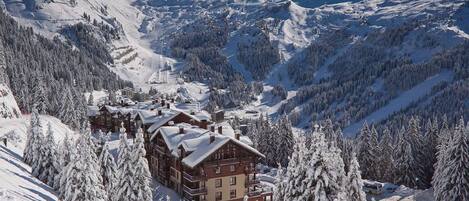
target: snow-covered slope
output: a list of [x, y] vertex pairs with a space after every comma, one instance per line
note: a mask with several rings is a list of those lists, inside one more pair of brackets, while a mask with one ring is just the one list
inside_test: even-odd
[[[31, 175], [31, 167], [30, 167], [22, 161], [23, 151], [26, 141], [27, 129], [29, 125], [29, 115], [24, 115], [23, 118], [9, 119], [0, 119], [0, 138], [6, 137], [8, 140], [7, 147], [4, 147], [3, 140], [0, 146], [0, 200], [17, 201], [33, 200], [42, 201], [49, 201], [58, 200], [57, 196], [51, 188]], [[42, 125], [47, 125], [50, 123], [54, 132], [56, 141], [59, 142], [63, 139], [66, 133], [69, 133], [72, 138], [74, 133], [69, 128], [54, 117], [41, 115], [41, 121]], [[43, 131], [45, 134], [47, 126], [43, 126]]]

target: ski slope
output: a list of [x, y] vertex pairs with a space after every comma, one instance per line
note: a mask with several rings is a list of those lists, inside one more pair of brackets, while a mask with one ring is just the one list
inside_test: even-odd
[[410, 89], [402, 93], [397, 97], [392, 100], [386, 105], [377, 110], [361, 120], [350, 125], [343, 130], [344, 134], [345, 134], [350, 136], [359, 132], [365, 121], [369, 124], [377, 123], [385, 119], [391, 115], [395, 112], [402, 110], [408, 107], [409, 105], [423, 97], [431, 92], [433, 86], [435, 86], [439, 83], [452, 80], [454, 73], [451, 71], [446, 70], [438, 74], [426, 79], [426, 80]]

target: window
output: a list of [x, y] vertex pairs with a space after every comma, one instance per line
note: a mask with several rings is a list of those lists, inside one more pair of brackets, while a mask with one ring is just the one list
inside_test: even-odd
[[215, 173], [218, 174], [220, 174], [221, 170], [221, 168], [220, 167], [216, 167], [215, 169]]
[[230, 190], [230, 199], [236, 198], [236, 190]]
[[206, 196], [204, 195], [200, 195], [200, 200], [206, 200]]
[[220, 179], [216, 179], [215, 182], [215, 187], [220, 188], [218, 187], [222, 187], [222, 180]]
[[230, 177], [230, 185], [236, 185], [236, 177]]
[[217, 201], [223, 200], [222, 199], [222, 192], [216, 192], [216, 196], [215, 197]]
[[235, 165], [231, 165], [230, 167], [230, 171], [233, 172], [235, 171]]

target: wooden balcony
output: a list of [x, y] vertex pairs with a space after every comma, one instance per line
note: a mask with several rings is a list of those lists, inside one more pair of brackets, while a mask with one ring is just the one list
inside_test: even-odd
[[260, 180], [257, 178], [255, 179], [247, 180], [246, 183], [246, 187], [247, 187], [260, 184]]
[[202, 180], [202, 176], [195, 176], [191, 175], [186, 172], [183, 172], [183, 178], [191, 182], [196, 182]]
[[183, 191], [188, 194], [193, 196], [196, 195], [206, 194], [207, 193], [207, 189], [205, 187], [193, 188], [187, 187], [185, 184], [183, 187]]

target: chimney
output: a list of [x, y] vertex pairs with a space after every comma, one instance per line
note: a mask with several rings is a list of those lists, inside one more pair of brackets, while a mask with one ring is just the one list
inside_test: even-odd
[[209, 139], [210, 137], [210, 143], [213, 143], [215, 140], [215, 135], [210, 135]]
[[194, 110], [190, 110], [190, 114], [193, 115], [195, 115], [195, 111]]
[[183, 134], [184, 132], [184, 128], [181, 124], [179, 127], [179, 134]]
[[162, 99], [161, 102], [161, 106], [165, 106], [165, 104], [166, 104], [164, 99]]
[[241, 131], [239, 130], [235, 130], [235, 138], [236, 140], [240, 140], [240, 139], [241, 133], [240, 135]]
[[222, 130], [223, 128], [224, 127], [220, 126], [218, 128], [218, 133], [221, 134], [222, 134]]
[[167, 103], [166, 105], [167, 109], [170, 109], [170, 103]]
[[160, 109], [159, 108], [157, 114], [158, 112], [158, 116], [161, 116], [162, 114], [162, 110]]
[[174, 103], [175, 101], [175, 99], [173, 98], [171, 98], [171, 103]]
[[215, 126], [213, 124], [211, 127], [210, 125], [210, 130], [211, 132], [215, 132]]

